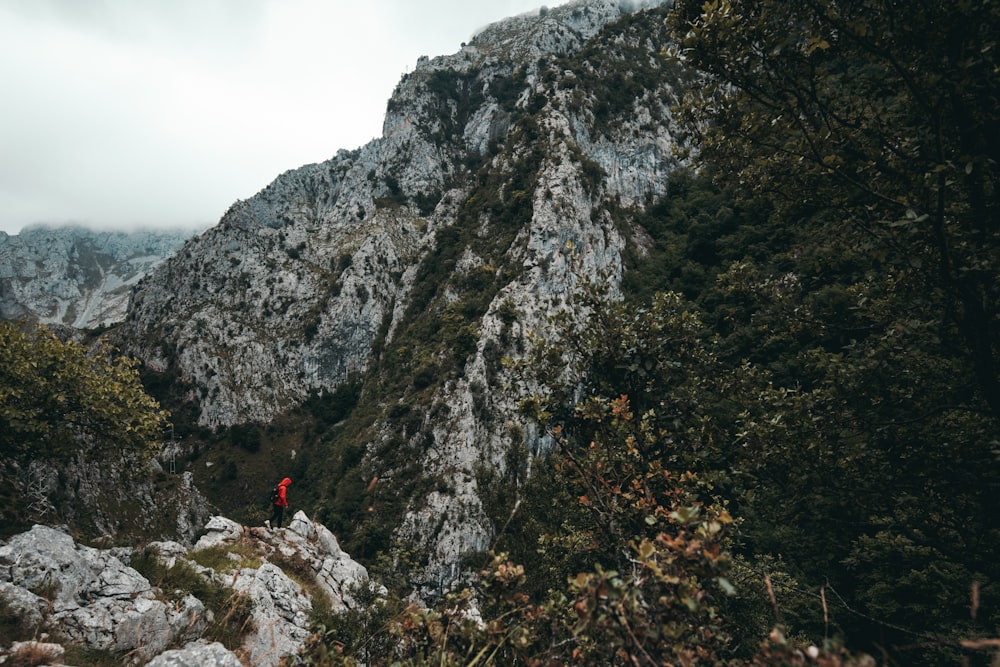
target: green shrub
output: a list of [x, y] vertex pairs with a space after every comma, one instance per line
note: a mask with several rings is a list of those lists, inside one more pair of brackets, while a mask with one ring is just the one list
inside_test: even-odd
[[0, 645], [9, 645], [13, 642], [18, 641], [25, 641], [37, 635], [38, 629], [27, 624], [23, 617], [19, 612], [12, 608], [5, 598], [0, 594]]
[[[248, 545], [238, 543], [225, 547], [219, 546], [196, 550], [191, 552], [190, 556], [195, 562], [218, 572], [229, 572], [241, 568], [258, 568], [262, 562], [259, 553]], [[231, 554], [238, 557], [234, 559]]]
[[328, 607], [314, 607], [310, 620], [311, 635], [302, 654], [308, 664], [317, 667], [328, 667], [363, 664], [378, 664], [375, 660], [390, 654], [394, 638], [385, 630], [401, 616], [406, 604], [396, 595], [377, 597], [368, 582], [364, 582], [351, 589], [351, 595], [358, 603], [356, 608], [334, 614]]
[[[148, 548], [135, 552], [130, 559], [130, 566], [144, 576], [170, 600], [180, 600], [189, 594], [199, 599], [212, 614], [212, 620], [203, 633], [204, 638], [222, 643], [231, 650], [239, 647], [244, 636], [252, 630], [252, 602], [247, 595], [219, 585], [202, 575], [189, 562], [178, 560], [168, 568], [154, 550]], [[259, 567], [261, 562], [258, 555], [247, 546], [238, 544], [229, 548], [215, 547], [191, 552], [192, 559], [204, 566], [222, 572], [230, 571], [238, 567]], [[242, 557], [237, 562], [229, 558], [228, 553], [236, 553]]]

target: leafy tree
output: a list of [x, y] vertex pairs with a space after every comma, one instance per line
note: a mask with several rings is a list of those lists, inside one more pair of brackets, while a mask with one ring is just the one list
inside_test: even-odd
[[114, 454], [150, 456], [158, 446], [168, 415], [143, 389], [133, 360], [120, 356], [103, 340], [91, 355], [82, 344], [71, 341], [63, 342], [41, 324], [31, 327], [12, 322], [0, 322], [0, 452], [15, 459], [66, 459], [81, 453], [94, 458]]
[[1000, 10], [992, 0], [966, 0], [958, 3], [820, 0], [790, 3], [773, 0], [678, 0], [670, 21], [679, 42], [678, 56], [709, 75], [706, 85], [692, 88], [685, 106], [696, 145], [720, 173], [743, 185], [747, 193], [768, 198], [787, 213], [789, 222], [825, 211], [832, 230], [860, 229], [887, 259], [907, 260], [939, 294], [936, 319], [954, 324], [976, 380], [979, 400], [1000, 420], [1000, 330], [997, 319], [1000, 290], [1000, 117], [997, 36], [1000, 32]]
[[[744, 474], [734, 462], [734, 427], [745, 404], [753, 398], [759, 378], [749, 365], [725, 366], [715, 354], [716, 345], [691, 303], [672, 293], [657, 293], [649, 303], [635, 304], [608, 300], [599, 288], [590, 288], [552, 322], [562, 335], [539, 347], [525, 365], [525, 372], [536, 374], [548, 393], [524, 402], [528, 416], [550, 426], [559, 447], [552, 485], [580, 505], [559, 504], [562, 519], [541, 536], [533, 562], [547, 580], [576, 574], [558, 569], [562, 562], [579, 567], [582, 552], [588, 568], [630, 572], [636, 558], [624, 545], [656, 545], [673, 554], [671, 580], [676, 587], [656, 593], [622, 592], [625, 597], [636, 593], [658, 601], [655, 620], [635, 608], [628, 624], [676, 638], [674, 649], [652, 642], [651, 654], [685, 660], [686, 652], [721, 659], [743, 640], [753, 646], [759, 638], [742, 636], [734, 643], [720, 609], [732, 606], [728, 594], [736, 592], [727, 575], [735, 525], [728, 500], [739, 496]], [[707, 538], [697, 560], [677, 560], [680, 541]], [[693, 534], [682, 528], [690, 522]], [[550, 489], [542, 497], [554, 497]]]
[[[852, 641], [910, 644], [907, 662], [940, 664], [944, 647], [977, 630], [968, 614], [970, 587], [995, 600], [999, 572], [990, 561], [998, 539], [995, 457], [1000, 411], [998, 300], [1000, 116], [996, 37], [1000, 32], [1000, 11], [994, 2], [975, 0], [953, 4], [808, 0], [794, 3], [678, 0], [670, 20], [679, 45], [674, 55], [706, 72], [706, 85], [691, 90], [684, 109], [694, 144], [719, 181], [735, 188], [745, 201], [765, 201], [774, 211], [768, 224], [792, 232], [791, 243], [769, 257], [734, 261], [720, 281], [734, 327], [726, 334], [729, 353], [740, 351], [771, 369], [775, 385], [761, 394], [762, 411], [744, 416], [739, 443], [758, 458], [748, 467], [756, 490], [740, 506], [749, 551], [784, 553], [808, 580], [833, 582], [854, 610], [863, 610], [849, 629]], [[991, 604], [976, 620], [987, 632], [995, 631], [998, 610]]]

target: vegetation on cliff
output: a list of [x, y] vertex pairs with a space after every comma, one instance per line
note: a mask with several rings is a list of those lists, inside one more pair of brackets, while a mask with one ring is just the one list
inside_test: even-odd
[[167, 415], [144, 390], [133, 360], [119, 355], [103, 340], [93, 355], [80, 343], [61, 340], [42, 325], [32, 327], [11, 322], [0, 322], [0, 447], [5, 454], [16, 458], [31, 457], [50, 458], [71, 457], [81, 453], [91, 457], [118, 453], [148, 456], [159, 447]]
[[[0, 507], [4, 534], [12, 534], [29, 526], [59, 502], [30, 470], [73, 463], [89, 467], [99, 461], [110, 467], [130, 468], [134, 462], [145, 462], [160, 449], [169, 414], [144, 390], [134, 360], [121, 355], [102, 339], [92, 350], [79, 342], [61, 340], [45, 326], [14, 322], [0, 322], [0, 460], [4, 461]], [[116, 487], [105, 490], [118, 506], [126, 499], [116, 498], [125, 486], [120, 478]], [[131, 511], [118, 508], [116, 519], [121, 522]]]
[[[385, 648], [401, 664], [809, 664], [875, 664], [866, 651], [892, 664], [958, 664], [991, 661], [1000, 620], [998, 493], [998, 354], [1000, 163], [996, 41], [1000, 20], [993, 3], [972, 1], [955, 6], [851, 2], [764, 3], [678, 1], [670, 19], [679, 45], [672, 56], [710, 75], [684, 104], [702, 173], [675, 175], [669, 198], [635, 219], [652, 241], [633, 255], [625, 302], [588, 296], [552, 327], [564, 335], [523, 365], [547, 390], [524, 401], [527, 416], [546, 427], [557, 450], [526, 477], [511, 469], [506, 478], [491, 477], [498, 538], [475, 595], [456, 593], [430, 612], [402, 611], [385, 628], [399, 639]], [[481, 623], [468, 617], [472, 598], [480, 602]]]

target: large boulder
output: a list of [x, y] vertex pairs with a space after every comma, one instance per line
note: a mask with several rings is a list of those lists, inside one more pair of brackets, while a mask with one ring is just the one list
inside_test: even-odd
[[217, 642], [210, 643], [203, 641], [196, 641], [180, 649], [169, 650], [157, 656], [148, 663], [146, 667], [242, 667], [242, 663], [236, 655]]
[[244, 527], [239, 523], [225, 517], [216, 515], [209, 518], [208, 522], [205, 527], [205, 532], [194, 545], [193, 550], [199, 550], [223, 546], [234, 543], [244, 534]]

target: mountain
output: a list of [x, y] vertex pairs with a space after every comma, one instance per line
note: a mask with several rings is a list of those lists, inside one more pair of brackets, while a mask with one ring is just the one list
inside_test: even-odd
[[[278, 424], [299, 421], [302, 409], [328, 413], [315, 432], [286, 439], [269, 461], [295, 470], [296, 484], [332, 529], [349, 533], [363, 558], [402, 539], [425, 559], [422, 582], [432, 589], [461, 576], [461, 556], [487, 548], [496, 528], [484, 509], [488, 471], [502, 476], [546, 449], [550, 441], [517, 417], [518, 399], [531, 389], [501, 362], [506, 357], [522, 357], [553, 313], [569, 306], [582, 283], [598, 280], [616, 292], [627, 248], [642, 248], [644, 235], [628, 218], [666, 193], [667, 176], [678, 167], [670, 108], [688, 76], [664, 58], [666, 7], [607, 0], [581, 0], [490, 25], [453, 55], [422, 59], [401, 79], [389, 101], [382, 136], [363, 147], [284, 173], [257, 195], [232, 205], [217, 225], [197, 237], [138, 284], [126, 321], [113, 333], [116, 343], [142, 359], [153, 385], [166, 386], [189, 407], [170, 406], [206, 432], [245, 426], [271, 444], [281, 441]], [[217, 496], [225, 504], [274, 482], [256, 479], [245, 458], [224, 450], [238, 439], [205, 436], [197, 453], [227, 468], [231, 485]]]
[[78, 226], [47, 227], [32, 225], [15, 236], [0, 232], [0, 318], [11, 320], [23, 318], [81, 329], [104, 327], [122, 321], [127, 311], [132, 289], [138, 281], [160, 263], [179, 249], [193, 233], [186, 230], [118, 232], [97, 231]]

